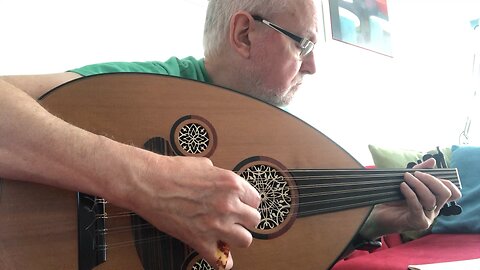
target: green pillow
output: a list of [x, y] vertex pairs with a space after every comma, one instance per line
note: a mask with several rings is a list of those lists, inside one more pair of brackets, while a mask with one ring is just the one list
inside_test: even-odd
[[[433, 155], [438, 154], [438, 150], [435, 147], [430, 150], [423, 151], [419, 150], [410, 150], [394, 148], [383, 147], [374, 145], [368, 145], [371, 154], [376, 168], [382, 169], [387, 168], [406, 168], [408, 164], [412, 162], [417, 163], [422, 160], [425, 155], [428, 154]], [[450, 147], [444, 147], [439, 149], [443, 154], [445, 162], [447, 167], [449, 167], [452, 152]]]

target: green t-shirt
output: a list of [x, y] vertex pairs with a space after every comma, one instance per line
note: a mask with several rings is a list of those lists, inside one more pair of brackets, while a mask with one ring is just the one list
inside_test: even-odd
[[136, 72], [158, 74], [168, 75], [191, 79], [204, 82], [211, 83], [210, 79], [205, 68], [204, 59], [200, 59], [198, 60], [193, 57], [188, 57], [181, 59], [174, 57], [172, 57], [164, 62], [155, 61], [143, 62], [112, 62], [89, 65], [79, 68], [70, 70], [70, 72], [74, 72], [83, 76], [88, 76], [100, 74], [123, 72]]

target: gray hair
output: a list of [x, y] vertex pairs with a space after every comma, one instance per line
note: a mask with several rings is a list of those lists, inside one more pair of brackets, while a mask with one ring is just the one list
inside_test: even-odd
[[287, 6], [288, 2], [293, 0], [209, 0], [206, 15], [204, 30], [203, 45], [204, 43], [204, 53], [206, 57], [213, 56], [218, 54], [224, 41], [229, 39], [228, 38], [229, 25], [232, 15], [239, 11], [244, 11], [264, 16], [268, 16], [283, 11]]

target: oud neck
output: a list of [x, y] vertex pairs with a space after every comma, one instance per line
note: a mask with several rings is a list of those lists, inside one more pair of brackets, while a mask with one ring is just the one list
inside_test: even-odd
[[461, 186], [459, 179], [457, 170], [449, 168], [441, 169], [402, 169], [370, 170], [360, 169], [348, 170], [344, 169], [336, 170], [294, 170], [290, 172], [297, 185], [298, 191], [298, 216], [300, 217], [344, 210], [367, 206], [371, 206], [382, 203], [403, 200], [404, 198], [400, 191], [400, 183], [404, 181], [404, 173], [409, 172], [422, 171], [443, 179], [449, 180], [460, 188]]

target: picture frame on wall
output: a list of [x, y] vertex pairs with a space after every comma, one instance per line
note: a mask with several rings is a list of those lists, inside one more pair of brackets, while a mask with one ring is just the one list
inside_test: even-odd
[[[325, 19], [328, 19], [330, 23], [330, 29], [325, 28], [331, 35], [332, 39], [359, 47], [392, 57], [391, 29], [388, 12], [387, 0], [323, 0], [324, 10], [326, 14]], [[329, 23], [325, 22], [326, 25]]]

